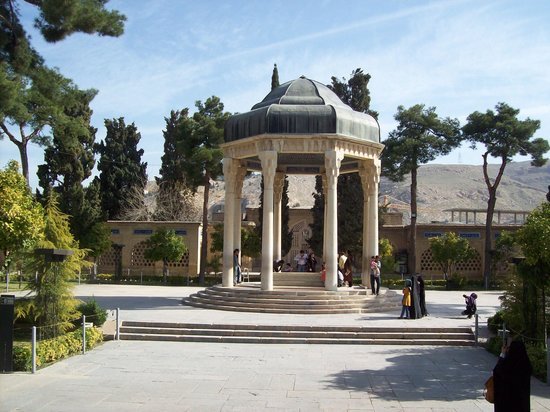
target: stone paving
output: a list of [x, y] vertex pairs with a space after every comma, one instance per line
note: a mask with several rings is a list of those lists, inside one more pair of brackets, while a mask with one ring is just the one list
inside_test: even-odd
[[[322, 345], [240, 344], [120, 341], [110, 341], [83, 355], [75, 356], [40, 370], [36, 374], [18, 373], [0, 375], [0, 411], [257, 411], [261, 410], [284, 411], [492, 411], [492, 406], [483, 399], [482, 387], [496, 361], [495, 357], [479, 347], [419, 347], [372, 345]], [[430, 317], [418, 320], [397, 320], [398, 313], [390, 313], [312, 316], [243, 313], [196, 309], [179, 305], [181, 298], [195, 292], [195, 288], [90, 285], [76, 287], [76, 296], [93, 297], [105, 308], [120, 307], [122, 319], [213, 323], [355, 325], [473, 326], [473, 321], [460, 316], [463, 305], [462, 292], [427, 292], [427, 300]], [[486, 319], [498, 309], [498, 292], [478, 292], [481, 331], [484, 336]], [[532, 379], [532, 411], [550, 411], [550, 386]]]

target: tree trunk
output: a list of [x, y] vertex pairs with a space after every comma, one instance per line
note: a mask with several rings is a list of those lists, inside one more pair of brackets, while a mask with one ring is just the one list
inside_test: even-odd
[[205, 277], [207, 262], [207, 249], [208, 241], [207, 243], [208, 227], [208, 204], [209, 200], [210, 180], [209, 174], [207, 171], [205, 175], [204, 188], [203, 207], [202, 226], [203, 224], [202, 231], [201, 249], [200, 258], [199, 285], [203, 286], [205, 282]]
[[496, 202], [496, 194], [507, 163], [506, 157], [501, 158], [501, 164], [497, 175], [492, 185], [488, 173], [488, 161], [487, 163], [488, 151], [481, 156], [484, 158], [483, 169], [484, 178], [489, 194], [485, 231], [485, 239], [484, 262], [483, 277], [485, 289], [488, 289], [491, 276], [492, 256], [492, 226], [494, 213]]
[[486, 217], [485, 232], [484, 264], [483, 277], [485, 289], [488, 289], [491, 275], [492, 257], [492, 237], [491, 239], [493, 216], [494, 218], [494, 212], [496, 201], [496, 190], [489, 188], [489, 197]]
[[168, 271], [168, 263], [167, 259], [163, 259], [163, 282], [166, 286], [167, 283]]
[[411, 171], [411, 184], [410, 188], [411, 192], [411, 200], [410, 204], [411, 210], [411, 219], [409, 239], [410, 239], [409, 248], [409, 273], [414, 274], [416, 271], [416, 239], [417, 205], [417, 168], [413, 168]]

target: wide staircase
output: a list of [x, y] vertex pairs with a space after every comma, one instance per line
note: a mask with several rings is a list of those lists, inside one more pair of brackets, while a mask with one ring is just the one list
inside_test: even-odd
[[381, 289], [378, 296], [371, 295], [369, 290], [357, 287], [349, 288], [345, 287], [335, 291], [326, 291], [323, 287], [299, 286], [280, 286], [274, 285], [274, 291], [261, 291], [259, 283], [242, 283], [234, 288], [227, 288], [219, 286], [210, 287], [191, 295], [183, 300], [183, 304], [201, 308], [232, 311], [289, 314], [329, 314], [362, 313], [388, 311], [398, 311], [401, 306], [401, 296], [392, 290]]
[[275, 325], [202, 324], [123, 321], [120, 330], [120, 339], [127, 340], [198, 342], [283, 344], [366, 344], [389, 345], [438, 345], [473, 346], [475, 342], [474, 334], [470, 328], [463, 327], [443, 328], [419, 327], [374, 327], [340, 326]]

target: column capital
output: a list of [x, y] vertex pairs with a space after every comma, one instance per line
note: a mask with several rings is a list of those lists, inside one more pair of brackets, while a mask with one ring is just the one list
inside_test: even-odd
[[325, 152], [325, 167], [328, 187], [329, 189], [336, 185], [339, 174], [340, 165], [344, 157], [343, 152], [338, 150], [329, 150]]
[[226, 157], [222, 159], [223, 170], [225, 185], [225, 191], [230, 193], [234, 193], [236, 188], [235, 189], [235, 184], [238, 170], [240, 166], [240, 162], [237, 159]]
[[380, 175], [381, 167], [380, 160], [376, 158], [376, 161], [366, 161], [362, 162], [359, 169], [359, 173], [361, 180], [363, 190], [364, 194], [374, 194], [376, 187], [380, 181]]
[[275, 176], [277, 164], [277, 151], [262, 151], [258, 153], [258, 155], [261, 161], [262, 169], [262, 173], [264, 177], [264, 185], [267, 182], [272, 182]]
[[274, 197], [276, 201], [281, 199], [284, 185], [285, 177], [285, 173], [281, 172], [277, 172], [275, 173], [274, 186]]

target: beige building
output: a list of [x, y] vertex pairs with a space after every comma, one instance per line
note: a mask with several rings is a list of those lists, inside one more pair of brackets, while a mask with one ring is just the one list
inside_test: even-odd
[[202, 224], [191, 222], [149, 222], [127, 221], [107, 221], [111, 231], [111, 238], [113, 245], [111, 249], [99, 258], [98, 273], [115, 273], [119, 264], [123, 276], [154, 275], [162, 275], [163, 263], [150, 261], [143, 256], [146, 246], [146, 241], [156, 230], [165, 229], [174, 230], [177, 235], [181, 237], [188, 249], [180, 261], [169, 263], [170, 276], [194, 275], [198, 273], [199, 266], [201, 231]]

